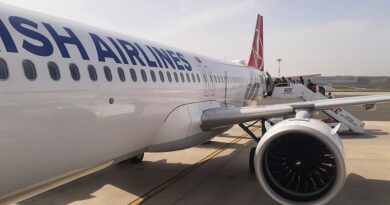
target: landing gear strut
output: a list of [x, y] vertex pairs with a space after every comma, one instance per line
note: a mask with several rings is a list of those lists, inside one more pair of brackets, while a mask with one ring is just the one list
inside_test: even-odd
[[[256, 123], [261, 122], [262, 135], [264, 135], [266, 131], [265, 123], [265, 119], [261, 119], [263, 120], [256, 121], [253, 123], [249, 125], [246, 125], [242, 123], [238, 125], [250, 136], [250, 137], [258, 143], [260, 141], [260, 137], [257, 137], [249, 128], [255, 125]], [[249, 169], [251, 173], [254, 173], [255, 170], [254, 165], [254, 159], [256, 148], [257, 147], [252, 147], [249, 154]]]
[[249, 154], [249, 169], [251, 173], [254, 173], [255, 172], [254, 159], [256, 148], [257, 147], [252, 147]]
[[251, 137], [251, 138], [257, 142], [261, 141], [259, 140], [261, 139], [257, 137], [249, 128], [254, 126], [257, 122], [258, 122], [260, 121], [255, 121], [255, 122], [249, 125], [246, 125], [242, 123], [238, 125]]
[[144, 157], [144, 153], [137, 155], [129, 159], [129, 162], [133, 164], [137, 164], [141, 163]]

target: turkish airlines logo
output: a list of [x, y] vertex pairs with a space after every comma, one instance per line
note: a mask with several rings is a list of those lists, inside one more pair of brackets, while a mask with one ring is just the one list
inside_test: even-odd
[[284, 90], [284, 94], [292, 94], [292, 88], [285, 88]]
[[262, 69], [263, 67], [263, 57], [262, 59], [263, 44], [262, 40], [260, 36], [260, 32], [258, 28], [257, 28], [255, 32], [256, 32], [255, 35], [256, 36], [255, 41], [255, 45], [252, 50], [253, 56], [254, 54], [255, 62], [255, 67]]
[[257, 23], [254, 38], [253, 42], [251, 55], [249, 61], [248, 66], [250, 66], [258, 68], [262, 71], [264, 70], [263, 51], [263, 32], [262, 34], [263, 28], [263, 21], [262, 16], [259, 15], [257, 21]]

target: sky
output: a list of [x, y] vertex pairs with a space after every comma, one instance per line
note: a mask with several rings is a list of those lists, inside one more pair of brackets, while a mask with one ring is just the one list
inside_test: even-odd
[[269, 72], [274, 76], [278, 76], [278, 67], [277, 58], [282, 58], [281, 67], [281, 75], [287, 76], [312, 74], [333, 75], [351, 75], [390, 76], [390, 1], [384, 0], [345, 0], [341, 1], [333, 0], [186, 0], [110, 0], [0, 0], [0, 3], [7, 4], [114, 31], [121, 33], [146, 39], [169, 45], [225, 61], [242, 60], [248, 61], [254, 33], [256, 18], [258, 13], [264, 16], [264, 48], [265, 70]]

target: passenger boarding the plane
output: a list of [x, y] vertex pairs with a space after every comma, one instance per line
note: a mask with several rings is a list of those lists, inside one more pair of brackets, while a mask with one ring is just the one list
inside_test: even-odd
[[303, 86], [305, 83], [305, 82], [302, 76], [299, 77], [299, 81]]
[[326, 95], [325, 91], [326, 92], [324, 87], [323, 86], [319, 86], [318, 91], [319, 92], [323, 95], [325, 96]]
[[310, 79], [309, 78], [307, 85], [307, 86], [311, 91], [316, 92], [316, 84], [312, 83]]

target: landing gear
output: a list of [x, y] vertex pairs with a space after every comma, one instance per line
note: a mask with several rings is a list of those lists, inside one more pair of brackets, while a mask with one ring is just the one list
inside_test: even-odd
[[261, 141], [259, 140], [261, 139], [257, 137], [249, 128], [253, 126], [258, 122], [260, 121], [255, 121], [255, 122], [249, 125], [245, 125], [244, 123], [238, 124], [251, 138], [257, 142]]
[[[265, 134], [267, 130], [266, 129], [265, 123], [266, 121], [265, 119], [261, 119], [261, 120], [255, 122], [249, 125], [245, 125], [244, 123], [239, 124], [239, 125], [254, 141], [258, 142], [260, 141], [260, 137], [257, 137], [249, 128], [255, 125], [256, 123], [261, 122], [261, 131], [263, 136]], [[254, 161], [255, 155], [256, 147], [252, 147], [249, 154], [249, 169], [251, 173], [254, 173], [255, 171]]]
[[211, 143], [212, 142], [211, 139], [208, 139], [208, 140], [202, 143], [202, 145], [206, 145]]
[[250, 151], [249, 158], [249, 169], [251, 173], [254, 173], [255, 172], [254, 159], [256, 148], [257, 147], [252, 147]]
[[144, 157], [144, 153], [137, 155], [129, 159], [129, 162], [133, 164], [137, 164], [141, 163]]
[[262, 134], [263, 136], [266, 132], [265, 120], [263, 120], [265, 119], [261, 120], [262, 130]]

